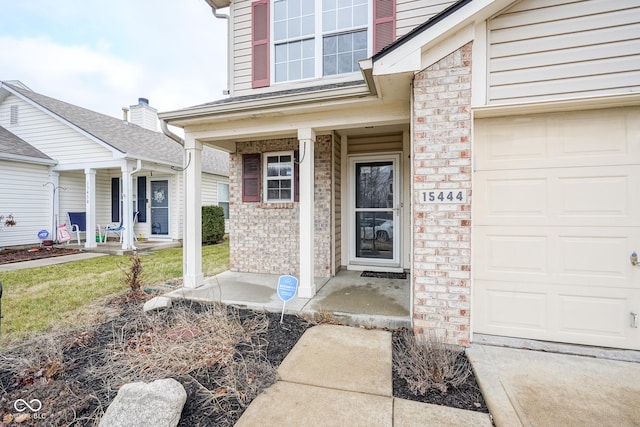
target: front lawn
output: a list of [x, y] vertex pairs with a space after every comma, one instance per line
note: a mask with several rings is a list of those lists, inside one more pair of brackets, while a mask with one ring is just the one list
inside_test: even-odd
[[[0, 277], [3, 286], [2, 305], [2, 316], [0, 328], [0, 348], [34, 333], [47, 331], [60, 326], [80, 325], [100, 320], [96, 304], [129, 291], [123, 281], [124, 272], [131, 264], [131, 258], [127, 256], [104, 256], [96, 258], [45, 267], [26, 269], [2, 273]], [[156, 286], [182, 277], [182, 248], [171, 248], [140, 255], [143, 269], [143, 281], [145, 286]], [[229, 259], [229, 241], [217, 245], [203, 246], [203, 272], [205, 276], [211, 276], [227, 270]]]

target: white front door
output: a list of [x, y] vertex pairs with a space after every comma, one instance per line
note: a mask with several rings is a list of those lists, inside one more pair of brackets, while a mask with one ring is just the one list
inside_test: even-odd
[[400, 203], [399, 194], [399, 155], [354, 156], [350, 160], [350, 245], [350, 266], [367, 266], [387, 268], [400, 268], [400, 239], [401, 233], [399, 209]]

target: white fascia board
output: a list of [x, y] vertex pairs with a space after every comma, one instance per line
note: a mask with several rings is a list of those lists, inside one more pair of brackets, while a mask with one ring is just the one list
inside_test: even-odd
[[109, 161], [91, 162], [86, 162], [70, 163], [60, 164], [56, 165], [53, 169], [55, 171], [73, 171], [89, 169], [99, 169], [120, 168], [127, 163], [125, 160], [118, 160], [114, 159]]
[[4, 160], [20, 162], [25, 163], [35, 164], [50, 165], [56, 165], [58, 161], [51, 159], [45, 159], [27, 156], [19, 155], [8, 153], [0, 153], [0, 159]]
[[474, 118], [482, 118], [503, 117], [517, 115], [524, 115], [557, 112], [581, 110], [603, 109], [610, 108], [632, 107], [640, 105], [640, 93], [625, 93], [617, 95], [604, 95], [580, 98], [572, 98], [552, 100], [505, 104], [497, 104], [480, 107], [474, 107], [472, 110]]
[[42, 106], [36, 102], [18, 92], [12, 90], [10, 87], [4, 86], [5, 89], [9, 91], [14, 95], [31, 105], [35, 108], [57, 120], [67, 126], [106, 149], [115, 153], [121, 153], [123, 152], [110, 145], [79, 127], [73, 123]]
[[348, 87], [344, 87], [282, 95], [217, 104], [192, 107], [184, 109], [159, 113], [159, 118], [174, 126], [182, 127], [215, 121], [222, 121], [251, 116], [253, 111], [259, 111], [261, 114], [266, 111], [282, 111], [288, 107], [297, 110], [314, 107], [320, 102], [340, 102], [342, 98], [360, 97], [370, 95], [370, 91], [363, 81], [363, 84]]
[[511, 4], [515, 0], [474, 0], [461, 9], [433, 25], [395, 49], [374, 61], [374, 75], [392, 74], [410, 71], [420, 72], [423, 68], [422, 54], [423, 50], [433, 49], [436, 44], [450, 37], [450, 35], [459, 32], [469, 25], [477, 21], [484, 20]]
[[406, 123], [410, 120], [410, 109], [408, 103], [399, 101], [393, 103], [383, 102], [373, 96], [358, 103], [343, 104], [342, 108], [334, 107], [312, 112], [300, 111], [296, 114], [285, 114], [260, 117], [246, 117], [236, 120], [232, 120], [206, 125], [201, 125], [187, 129], [188, 134], [204, 143], [213, 143], [219, 141], [237, 141], [276, 137], [297, 137], [298, 129], [303, 128], [313, 128], [318, 135], [334, 130], [370, 126], [379, 126]]

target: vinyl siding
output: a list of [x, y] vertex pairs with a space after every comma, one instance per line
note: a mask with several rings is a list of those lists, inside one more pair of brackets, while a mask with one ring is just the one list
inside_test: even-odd
[[402, 151], [403, 147], [402, 142], [402, 134], [390, 134], [392, 135], [368, 136], [359, 136], [349, 137], [348, 142], [348, 154], [372, 153]]
[[[64, 124], [11, 94], [0, 106], [0, 124], [35, 147], [60, 163], [86, 162], [88, 158], [95, 161], [112, 159], [112, 155], [110, 151]], [[18, 105], [18, 125], [10, 125], [10, 109], [12, 105]]]
[[17, 224], [12, 227], [6, 227], [0, 226], [0, 247], [35, 244], [40, 242], [37, 236], [38, 231], [45, 229], [49, 230], [51, 222], [52, 194], [51, 186], [43, 186], [49, 179], [49, 168], [45, 166], [27, 163], [0, 160], [0, 192], [2, 196], [0, 203], [0, 215], [13, 215]]
[[334, 225], [334, 245], [335, 249], [334, 258], [334, 270], [331, 274], [335, 274], [341, 266], [342, 254], [342, 197], [342, 182], [343, 178], [342, 173], [342, 162], [341, 139], [342, 138], [333, 136], [333, 154], [334, 158], [333, 165], [333, 192], [334, 214], [333, 227]]
[[456, 1], [434, 0], [396, 0], [396, 37], [402, 36], [409, 32], [446, 8]]
[[546, 0], [542, 1], [523, 0], [488, 22], [489, 61], [488, 80], [488, 103], [509, 103], [635, 92], [640, 91], [640, 5], [637, 0], [597, 0], [575, 1]]

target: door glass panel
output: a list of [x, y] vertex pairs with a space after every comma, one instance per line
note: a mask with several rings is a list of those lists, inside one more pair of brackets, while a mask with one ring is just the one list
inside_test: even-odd
[[356, 258], [369, 258], [390, 260], [394, 259], [394, 190], [393, 182], [394, 178], [394, 165], [392, 161], [380, 161], [378, 162], [360, 162], [355, 164], [355, 242]]
[[151, 210], [152, 232], [153, 235], [169, 235], [169, 206], [168, 183], [167, 179], [160, 181], [151, 181]]

